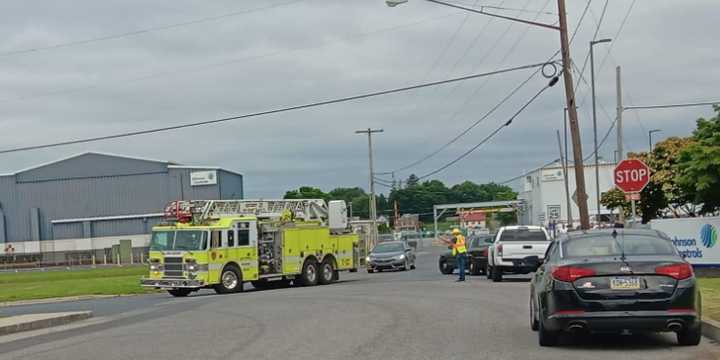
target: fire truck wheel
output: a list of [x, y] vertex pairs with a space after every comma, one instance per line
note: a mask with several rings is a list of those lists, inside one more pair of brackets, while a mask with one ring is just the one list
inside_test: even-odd
[[219, 284], [215, 285], [214, 289], [217, 293], [221, 294], [225, 294], [238, 292], [242, 291], [242, 280], [239, 269], [232, 265], [228, 265], [222, 271]]
[[305, 262], [302, 268], [302, 272], [300, 275], [300, 280], [299, 282], [301, 286], [312, 286], [317, 285], [319, 276], [318, 265], [316, 261], [308, 258]]
[[184, 297], [188, 296], [191, 292], [192, 291], [191, 289], [183, 288], [174, 288], [176, 289], [171, 289], [167, 290], [169, 294], [173, 296], [174, 297]]
[[326, 260], [321, 264], [320, 271], [319, 283], [323, 285], [332, 283], [335, 279], [335, 269], [331, 260], [330, 261]]

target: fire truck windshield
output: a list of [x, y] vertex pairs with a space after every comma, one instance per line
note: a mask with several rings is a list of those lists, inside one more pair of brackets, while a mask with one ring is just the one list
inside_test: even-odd
[[207, 232], [194, 230], [194, 231], [185, 230], [187, 231], [153, 231], [150, 247], [150, 251], [166, 251], [170, 250], [185, 251], [192, 251], [203, 250], [207, 248]]

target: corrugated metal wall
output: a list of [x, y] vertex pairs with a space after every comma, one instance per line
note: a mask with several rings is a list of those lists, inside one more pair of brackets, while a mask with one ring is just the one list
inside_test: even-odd
[[54, 239], [74, 239], [83, 237], [83, 225], [82, 221], [77, 223], [70, 223], [56, 224], [52, 225], [53, 231], [52, 231]]
[[[81, 156], [27, 171], [14, 176], [0, 177], [0, 205], [4, 209], [7, 241], [23, 241], [31, 239], [31, 209], [38, 208], [41, 239], [62, 239], [83, 237], [83, 223], [61, 224], [51, 225], [52, 220], [161, 213], [165, 204], [176, 199], [206, 199], [237, 198], [242, 196], [242, 177], [228, 172], [218, 171], [218, 185], [190, 186], [190, 172], [199, 169], [167, 168], [169, 164], [96, 154], [86, 154]], [[94, 221], [91, 225], [93, 237], [114, 236], [147, 233], [160, 219], [144, 219]]]
[[202, 199], [215, 200], [220, 199], [220, 193], [219, 189], [220, 185], [213, 185], [191, 186], [190, 177], [190, 173], [196, 171], [205, 171], [201, 169], [175, 168], [171, 168], [169, 171], [169, 181], [172, 182], [172, 188], [175, 189], [175, 196], [171, 199], [180, 199], [187, 200]]
[[218, 174], [219, 175], [221, 198], [224, 199], [243, 199], [244, 197], [243, 177], [239, 175], [225, 171], [219, 169]]

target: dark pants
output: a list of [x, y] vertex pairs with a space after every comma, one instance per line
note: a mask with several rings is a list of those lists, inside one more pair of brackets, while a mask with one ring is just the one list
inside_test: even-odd
[[457, 255], [457, 262], [458, 266], [459, 280], [463, 281], [465, 280], [466, 264], [466, 259], [467, 257], [465, 253], [463, 253]]

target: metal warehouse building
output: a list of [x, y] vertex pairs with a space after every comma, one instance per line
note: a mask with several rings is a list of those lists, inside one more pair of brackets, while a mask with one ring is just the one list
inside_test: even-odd
[[120, 239], [131, 239], [134, 247], [147, 246], [148, 234], [152, 226], [162, 220], [162, 210], [169, 201], [180, 199], [243, 199], [243, 178], [241, 174], [211, 166], [185, 166], [170, 162], [144, 159], [98, 153], [85, 153], [10, 174], [0, 176], [0, 242], [7, 245], [0, 247], [0, 252], [35, 253], [62, 251], [78, 251], [105, 248], [114, 244]]

